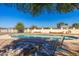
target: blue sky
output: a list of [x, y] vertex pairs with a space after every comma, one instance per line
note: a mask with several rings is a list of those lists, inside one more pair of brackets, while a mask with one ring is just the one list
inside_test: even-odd
[[51, 27], [56, 26], [57, 23], [62, 22], [68, 23], [70, 25], [77, 22], [78, 24], [79, 20], [79, 10], [75, 10], [71, 12], [65, 14], [65, 13], [51, 12], [52, 13], [42, 12], [39, 16], [35, 16], [35, 17], [31, 15], [31, 14], [27, 12], [28, 13], [24, 13], [20, 11], [18, 11], [15, 7], [11, 7], [13, 8], [4, 5], [0, 5], [0, 27], [4, 27], [9, 28], [7, 27], [11, 28], [9, 27], [15, 27], [16, 23], [20, 22], [25, 23], [23, 24], [27, 27], [31, 27], [29, 26], [35, 25], [41, 27]]

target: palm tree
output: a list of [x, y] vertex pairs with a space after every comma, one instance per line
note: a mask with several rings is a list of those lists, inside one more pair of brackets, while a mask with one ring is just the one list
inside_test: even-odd
[[23, 4], [16, 4], [17, 9], [23, 11], [23, 12], [27, 12], [27, 11], [31, 13], [33, 16], [37, 15], [43, 11], [44, 10], [48, 10], [48, 11], [52, 9], [52, 4], [48, 3], [49, 4], [41, 3], [27, 3], [29, 4], [25, 3], [26, 4], [21, 3]]
[[[16, 4], [16, 5], [19, 11], [20, 10], [21, 10], [25, 12], [28, 11], [33, 15], [37, 15], [41, 13], [43, 10], [47, 10], [49, 12], [50, 11], [51, 12], [57, 10], [58, 12], [62, 12], [66, 13], [78, 8], [79, 8], [79, 4], [73, 3], [75, 4], [71, 3], [32, 3], [28, 4]], [[53, 10], [54, 9], [56, 10]]]
[[65, 13], [75, 10], [73, 9], [78, 9], [79, 8], [79, 4], [75, 3], [58, 3], [56, 8], [57, 8], [58, 13], [59, 12], [63, 12]]
[[[4, 4], [9, 6], [9, 5], [13, 6], [11, 5], [16, 5], [16, 7], [17, 9], [26, 13], [26, 12], [30, 12], [33, 16], [38, 15], [42, 12], [46, 10], [46, 11], [50, 12], [55, 11], [55, 10], [59, 12], [62, 13], [62, 12], [66, 13], [74, 10], [74, 9], [78, 9], [79, 8], [79, 4], [77, 3], [18, 3], [14, 4]], [[52, 9], [56, 9], [54, 10]]]

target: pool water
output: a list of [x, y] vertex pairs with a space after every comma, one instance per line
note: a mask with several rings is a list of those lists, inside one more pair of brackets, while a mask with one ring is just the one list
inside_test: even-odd
[[79, 39], [78, 37], [70, 36], [62, 36], [50, 35], [31, 35], [25, 34], [27, 35], [12, 35], [12, 37], [15, 37], [19, 39], [22, 38], [22, 39], [25, 38], [44, 38], [48, 40], [56, 40], [56, 39], [61, 41], [64, 37], [64, 40], [72, 40]]
[[63, 40], [67, 40], [71, 39], [69, 40], [78, 39], [75, 37], [70, 36], [72, 37], [68, 36], [55, 36], [43, 35], [12, 35], [12, 37], [14, 37], [18, 38], [18, 40], [14, 40], [10, 45], [10, 46], [7, 47], [6, 45], [4, 48], [13, 49], [13, 50], [16, 49], [22, 49], [22, 53], [25, 55], [27, 55], [27, 52], [29, 54], [30, 52], [32, 56], [51, 56], [55, 55], [55, 51], [57, 50], [59, 45], [60, 45], [59, 42], [62, 42], [63, 38], [64, 37], [66, 38]]
[[[37, 56], [35, 55], [40, 56], [50, 56], [54, 55], [54, 51], [55, 51], [58, 44], [58, 40], [54, 40], [49, 42], [50, 41], [47, 41], [43, 38], [38, 39], [40, 38], [36, 39], [38, 38], [25, 38], [21, 39], [13, 41], [11, 46], [9, 46], [9, 49], [23, 49], [24, 54], [26, 51], [27, 54], [27, 52], [31, 52], [32, 57], [33, 56]], [[4, 48], [6, 48], [5, 46]], [[35, 49], [35, 50], [34, 51], [34, 49]], [[30, 53], [28, 53], [28, 54], [29, 54]], [[24, 52], [24, 51], [25, 51], [25, 52]]]
[[32, 37], [45, 37], [46, 38], [51, 37], [55, 37], [60, 38], [62, 36], [56, 36], [44, 35], [31, 35], [25, 34], [27, 35], [11, 35], [19, 38], [21, 38]]

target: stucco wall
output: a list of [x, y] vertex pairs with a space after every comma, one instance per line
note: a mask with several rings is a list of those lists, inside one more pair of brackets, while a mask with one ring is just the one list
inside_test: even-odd
[[71, 30], [71, 33], [74, 34], [79, 34], [79, 29], [74, 29], [76, 30]]
[[3, 33], [17, 33], [17, 30], [15, 29], [0, 29], [0, 32]]
[[[70, 34], [79, 34], [79, 29], [45, 29], [41, 28], [43, 29], [24, 29], [25, 34], [26, 32], [33, 33], [48, 33], [52, 32], [50, 33], [57, 32], [63, 32], [63, 34], [68, 34], [66, 33], [70, 32]], [[17, 33], [19, 31], [15, 29], [0, 29], [0, 32], [5, 33], [9, 32], [10, 33]]]

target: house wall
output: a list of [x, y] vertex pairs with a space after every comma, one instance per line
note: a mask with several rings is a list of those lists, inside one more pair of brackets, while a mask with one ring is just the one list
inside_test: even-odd
[[57, 33], [70, 34], [79, 34], [79, 29], [35, 29], [29, 30], [31, 29], [26, 29], [25, 32], [34, 33], [47, 33], [45, 34], [49, 33], [53, 33], [56, 32]]
[[[55, 29], [49, 28], [51, 29], [47, 29], [41, 28], [43, 29], [24, 29], [24, 33], [45, 33], [43, 34], [47, 33], [46, 34], [52, 33], [56, 33], [69, 34], [79, 34], [79, 29]], [[3, 33], [17, 33], [19, 31], [15, 29], [0, 29], [0, 32]]]
[[61, 29], [45, 29], [41, 28], [43, 29], [35, 29], [29, 30], [31, 29], [25, 29], [24, 32], [35, 33], [46, 33], [47, 34], [57, 32], [55, 33], [60, 33], [60, 32], [64, 34], [65, 33], [69, 30]]
[[0, 29], [0, 32], [3, 33], [17, 33], [17, 30], [15, 29]]
[[73, 34], [79, 34], [79, 29], [72, 29], [71, 32]]

